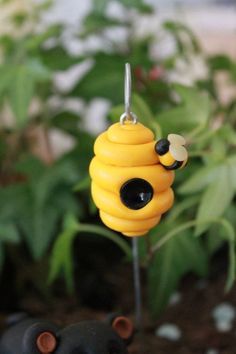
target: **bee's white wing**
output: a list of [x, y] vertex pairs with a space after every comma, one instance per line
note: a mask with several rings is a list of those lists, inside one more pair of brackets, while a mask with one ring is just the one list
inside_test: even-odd
[[170, 144], [179, 145], [185, 145], [186, 143], [185, 138], [180, 135], [176, 134], [169, 134], [167, 138], [169, 140]]
[[173, 158], [178, 161], [185, 161], [187, 159], [188, 155], [187, 151], [185, 147], [181, 145], [178, 145], [170, 144], [169, 151]]

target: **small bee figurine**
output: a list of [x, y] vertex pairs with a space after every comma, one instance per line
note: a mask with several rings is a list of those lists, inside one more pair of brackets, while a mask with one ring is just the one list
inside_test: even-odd
[[92, 179], [92, 183], [91, 190], [93, 199], [100, 212], [100, 216], [104, 224], [110, 228], [131, 237], [144, 235], [152, 228], [160, 222], [162, 214], [172, 207], [174, 198], [174, 194], [171, 188], [174, 178], [174, 170], [184, 167], [187, 161], [187, 152], [184, 146], [185, 142], [184, 138], [178, 135], [170, 134], [167, 139], [162, 139], [156, 142], [152, 131], [140, 123], [134, 123], [127, 120], [124, 124], [118, 123], [114, 124], [96, 139], [94, 147], [95, 156], [92, 160], [90, 166], [90, 175]]
[[158, 155], [159, 155], [159, 159], [162, 166], [163, 166], [168, 170], [174, 170], [182, 168], [186, 165], [188, 157], [187, 151], [185, 147], [184, 148], [185, 142], [186, 144], [185, 140], [182, 136], [175, 134], [169, 134], [167, 139], [162, 139], [157, 142], [155, 146], [155, 149]]

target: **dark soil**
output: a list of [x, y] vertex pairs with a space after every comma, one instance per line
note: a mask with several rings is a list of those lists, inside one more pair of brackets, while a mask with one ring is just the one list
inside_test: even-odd
[[[31, 286], [21, 289], [21, 295], [16, 297], [11, 290], [16, 282], [14, 278], [15, 268], [7, 264], [3, 273], [0, 296], [0, 325], [4, 330], [4, 319], [10, 313], [18, 311], [24, 311], [36, 316], [42, 317], [54, 321], [58, 324], [64, 325], [80, 321], [84, 319], [104, 319], [109, 312], [119, 312], [125, 314], [134, 319], [133, 283], [132, 268], [131, 264], [122, 264], [120, 254], [115, 252], [116, 247], [108, 243], [101, 253], [97, 252], [95, 258], [89, 243], [87, 251], [85, 245], [76, 249], [76, 259], [81, 261], [75, 264], [76, 296], [70, 296], [66, 295], [64, 283], [57, 283], [54, 292], [46, 297], [35, 288]], [[143, 333], [136, 333], [134, 340], [130, 348], [130, 354], [206, 354], [208, 349], [215, 349], [220, 354], [236, 354], [236, 322], [234, 322], [231, 331], [224, 333], [217, 332], [212, 315], [213, 308], [223, 302], [228, 302], [236, 307], [236, 285], [229, 294], [224, 294], [225, 278], [225, 259], [221, 254], [212, 267], [211, 278], [206, 281], [202, 281], [191, 275], [184, 278], [178, 290], [181, 295], [179, 303], [168, 306], [158, 320], [152, 322], [147, 311], [146, 281], [144, 275], [142, 282], [144, 302], [143, 321]], [[174, 342], [155, 336], [155, 330], [164, 323], [169, 323], [177, 325], [182, 333], [181, 339]], [[96, 250], [96, 240], [92, 240], [93, 247]], [[41, 270], [45, 278], [46, 271]]]
[[[236, 322], [231, 331], [223, 334], [218, 332], [215, 327], [212, 317], [212, 310], [215, 306], [223, 301], [227, 301], [236, 306], [236, 287], [233, 288], [229, 294], [224, 295], [224, 288], [225, 276], [221, 275], [213, 280], [201, 283], [195, 278], [190, 276], [185, 279], [180, 289], [181, 294], [181, 298], [180, 302], [167, 308], [157, 321], [151, 322], [145, 310], [144, 313], [144, 330], [143, 334], [137, 333], [130, 348], [130, 354], [191, 354], [201, 354], [205, 353], [212, 348], [217, 349], [220, 354], [232, 354], [236, 352], [235, 348], [236, 342]], [[102, 319], [106, 317], [107, 312], [99, 310], [92, 310], [83, 306], [79, 305], [77, 299], [73, 297], [69, 298], [59, 298], [49, 304], [30, 294], [22, 299], [20, 305], [21, 310], [52, 320], [59, 324], [64, 325], [86, 319]], [[129, 270], [129, 265], [118, 268], [116, 274], [117, 290], [120, 294], [119, 299], [120, 301], [113, 310], [125, 312], [133, 319], [133, 314], [129, 312], [133, 308], [132, 285], [132, 274]], [[164, 323], [170, 323], [175, 324], [182, 330], [182, 338], [178, 341], [174, 342], [158, 337], [154, 335], [155, 329]]]

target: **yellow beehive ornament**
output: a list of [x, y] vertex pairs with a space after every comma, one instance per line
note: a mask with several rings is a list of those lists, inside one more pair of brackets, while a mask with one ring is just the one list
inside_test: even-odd
[[92, 196], [95, 203], [99, 210], [101, 219], [105, 225], [112, 229], [120, 232], [127, 236], [139, 236], [144, 235], [152, 228], [160, 222], [162, 214], [171, 208], [174, 198], [173, 190], [171, 188], [174, 178], [174, 173], [172, 170], [183, 167], [186, 163], [187, 159], [187, 152], [184, 146], [185, 142], [184, 138], [178, 135], [170, 134], [167, 139], [162, 139], [157, 142], [155, 141], [153, 132], [142, 124], [127, 120], [123, 124], [119, 123], [114, 124], [97, 138], [94, 147], [95, 156], [91, 162], [90, 167], [90, 175], [92, 179]]

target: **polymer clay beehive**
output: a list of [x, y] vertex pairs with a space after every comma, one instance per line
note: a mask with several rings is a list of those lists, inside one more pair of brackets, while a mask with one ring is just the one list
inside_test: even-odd
[[[92, 180], [91, 190], [93, 199], [100, 212], [100, 216], [104, 224], [110, 228], [120, 232], [127, 236], [140, 236], [144, 235], [152, 228], [160, 222], [161, 217], [173, 204], [174, 196], [171, 186], [174, 179], [174, 173], [172, 169], [179, 168], [184, 165], [186, 161], [186, 154], [184, 155], [185, 161], [177, 161], [171, 152], [171, 143], [166, 139], [161, 139], [158, 143], [154, 139], [154, 135], [152, 131], [140, 123], [134, 124], [128, 121], [124, 124], [116, 123], [111, 126], [97, 138], [94, 147], [95, 156], [91, 162], [90, 167], [90, 173]], [[172, 135], [173, 144], [172, 149], [178, 156], [178, 150], [185, 149], [183, 146], [184, 140], [181, 136]], [[179, 148], [174, 147], [176, 140]], [[163, 166], [166, 160], [166, 167]]]

